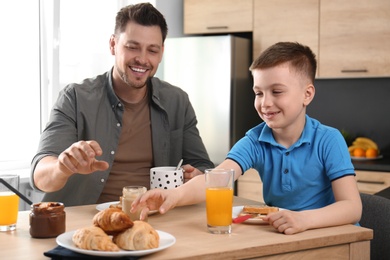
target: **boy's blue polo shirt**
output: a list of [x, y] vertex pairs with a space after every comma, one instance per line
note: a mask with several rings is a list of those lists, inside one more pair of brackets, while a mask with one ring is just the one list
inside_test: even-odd
[[254, 168], [259, 172], [263, 185], [263, 196], [266, 204], [297, 211], [308, 209], [320, 208], [335, 202], [330, 181], [348, 175], [354, 175], [354, 169], [345, 140], [337, 129], [323, 125], [318, 121], [306, 115], [306, 123], [301, 136], [297, 142], [287, 149], [275, 142], [272, 131], [266, 124], [262, 123], [248, 131], [244, 137], [236, 143], [226, 157], [236, 161], [244, 172], [250, 168]]

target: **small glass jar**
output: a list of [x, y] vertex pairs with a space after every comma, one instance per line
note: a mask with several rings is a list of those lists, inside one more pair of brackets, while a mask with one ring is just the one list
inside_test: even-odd
[[30, 233], [31, 237], [36, 238], [50, 238], [55, 237], [65, 232], [65, 223], [66, 215], [64, 209], [64, 204], [59, 202], [42, 202], [31, 205], [31, 211], [29, 216], [30, 226]]
[[[122, 192], [123, 192], [122, 199], [122, 210], [129, 216], [132, 221], [135, 221], [140, 219], [140, 214], [142, 210], [142, 209], [138, 210], [137, 212], [133, 213], [130, 212], [131, 206], [134, 200], [139, 196], [143, 194], [147, 191], [147, 188], [142, 186], [124, 186]], [[147, 217], [143, 220], [147, 222]]]

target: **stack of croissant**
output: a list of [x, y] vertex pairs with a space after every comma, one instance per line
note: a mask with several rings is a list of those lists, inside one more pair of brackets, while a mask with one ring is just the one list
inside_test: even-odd
[[159, 247], [159, 236], [155, 229], [149, 224], [143, 221], [132, 221], [121, 209], [115, 208], [108, 208], [96, 214], [93, 218], [93, 226], [83, 228], [76, 230], [72, 237], [74, 244], [78, 247], [82, 249], [104, 251], [119, 251], [120, 249], [127, 250], [143, 250], [155, 248]]

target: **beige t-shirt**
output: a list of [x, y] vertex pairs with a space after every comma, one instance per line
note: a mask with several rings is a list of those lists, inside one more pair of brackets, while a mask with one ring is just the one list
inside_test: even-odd
[[98, 201], [100, 203], [111, 201], [117, 201], [122, 194], [122, 188], [125, 186], [145, 186], [148, 190], [150, 186], [150, 176], [149, 172], [153, 163], [150, 116], [147, 95], [143, 100], [136, 104], [130, 104], [121, 100], [125, 107], [122, 122], [122, 129], [114, 162], [110, 173], [102, 193]]

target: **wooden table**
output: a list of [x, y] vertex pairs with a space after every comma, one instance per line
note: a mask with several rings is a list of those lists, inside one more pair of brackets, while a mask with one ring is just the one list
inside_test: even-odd
[[[267, 225], [233, 224], [233, 234], [223, 235], [207, 233], [206, 223], [205, 204], [201, 204], [176, 208], [163, 215], [156, 214], [149, 217], [149, 223], [156, 229], [170, 233], [177, 239], [176, 243], [171, 247], [156, 253], [144, 257], [143, 259], [239, 259], [247, 258], [282, 259], [369, 259], [370, 251], [370, 241], [373, 237], [372, 230], [352, 225], [348, 225], [312, 230], [293, 235], [286, 235], [278, 233], [271, 227]], [[29, 236], [29, 211], [23, 211], [19, 213], [17, 230], [12, 232], [0, 232], [0, 259], [48, 259], [42, 253], [57, 246], [55, 239], [34, 239]], [[92, 217], [98, 212], [94, 205], [64, 208], [67, 214], [66, 231], [71, 231], [91, 224]], [[256, 204], [257, 202], [235, 197], [234, 205]]]

